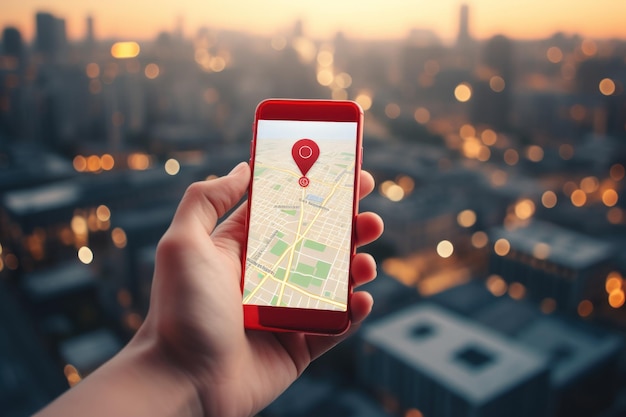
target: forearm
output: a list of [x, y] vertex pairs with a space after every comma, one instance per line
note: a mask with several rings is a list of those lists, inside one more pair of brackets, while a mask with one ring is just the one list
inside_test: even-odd
[[152, 416], [157, 417], [180, 416], [202, 416], [202, 407], [196, 390], [190, 379], [179, 369], [169, 364], [151, 341], [135, 339], [111, 360], [38, 413], [35, 417], [61, 416], [65, 417], [82, 416], [98, 417], [123, 416]]

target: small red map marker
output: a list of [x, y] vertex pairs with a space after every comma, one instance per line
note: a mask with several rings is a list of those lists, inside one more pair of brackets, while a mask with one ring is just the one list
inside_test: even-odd
[[301, 187], [307, 187], [310, 182], [306, 175], [310, 169], [317, 160], [320, 152], [318, 145], [312, 139], [301, 139], [296, 141], [292, 148], [292, 156], [303, 176], [297, 181]]

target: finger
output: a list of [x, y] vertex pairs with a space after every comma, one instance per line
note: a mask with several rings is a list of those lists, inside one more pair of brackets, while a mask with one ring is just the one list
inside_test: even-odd
[[352, 276], [353, 280], [353, 284], [355, 288], [366, 283], [371, 281], [375, 278], [377, 274], [376, 267], [376, 263], [374, 259], [370, 254], [364, 253], [359, 253], [354, 256], [351, 267]]
[[362, 170], [360, 172], [359, 195], [359, 199], [361, 199], [368, 195], [374, 189], [375, 183], [374, 179], [368, 171]]
[[212, 235], [212, 239], [215, 245], [223, 248], [234, 254], [238, 258], [240, 257], [242, 248], [245, 243], [245, 238], [246, 232], [244, 226], [246, 221], [248, 201], [244, 201], [241, 205], [234, 210], [225, 220], [216, 227]]
[[172, 226], [180, 224], [193, 230], [198, 229], [198, 223], [210, 234], [213, 230], [218, 220], [241, 200], [247, 188], [250, 177], [250, 170], [247, 163], [242, 162], [233, 169], [228, 175], [214, 180], [197, 182], [188, 187], [180, 203], [172, 222]]
[[356, 241], [357, 247], [359, 247], [372, 242], [377, 239], [382, 235], [384, 228], [384, 223], [380, 215], [370, 212], [359, 213], [356, 220]]
[[354, 292], [351, 299], [351, 316], [352, 326], [358, 325], [368, 316], [371, 311], [373, 307], [374, 300], [370, 293], [363, 291]]

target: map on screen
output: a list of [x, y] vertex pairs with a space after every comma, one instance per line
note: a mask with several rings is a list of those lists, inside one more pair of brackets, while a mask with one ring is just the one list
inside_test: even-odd
[[[356, 123], [338, 122], [261, 121], [258, 127], [252, 190], [250, 202], [250, 222], [243, 293], [243, 304], [346, 311], [347, 307], [351, 245], [357, 128]], [[294, 148], [297, 143], [319, 147], [319, 155], [303, 177]], [[306, 157], [311, 153], [306, 149], [299, 153]], [[315, 142], [301, 141], [304, 137]]]

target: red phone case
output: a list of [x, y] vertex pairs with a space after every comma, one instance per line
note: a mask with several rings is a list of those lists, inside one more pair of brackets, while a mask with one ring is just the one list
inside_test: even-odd
[[[257, 106], [254, 125], [254, 139], [252, 140], [250, 165], [254, 174], [258, 120], [324, 121], [339, 122], [357, 122], [357, 129], [355, 141], [355, 167], [353, 201], [350, 250], [350, 267], [355, 253], [355, 221], [358, 210], [358, 195], [362, 153], [363, 112], [359, 105], [351, 101], [271, 99], [262, 102]], [[341, 334], [350, 327], [350, 297], [352, 290], [352, 278], [350, 274], [348, 285], [347, 307], [345, 311], [243, 304], [245, 328], [272, 331], [293, 331], [318, 334]], [[245, 282], [245, 274], [247, 255], [247, 246], [251, 205], [249, 203], [246, 224], [246, 243], [243, 247], [241, 289], [243, 294]], [[251, 202], [254, 194], [252, 177], [250, 184], [248, 197]], [[303, 156], [309, 155], [308, 148]], [[298, 157], [294, 152], [294, 161]]]

